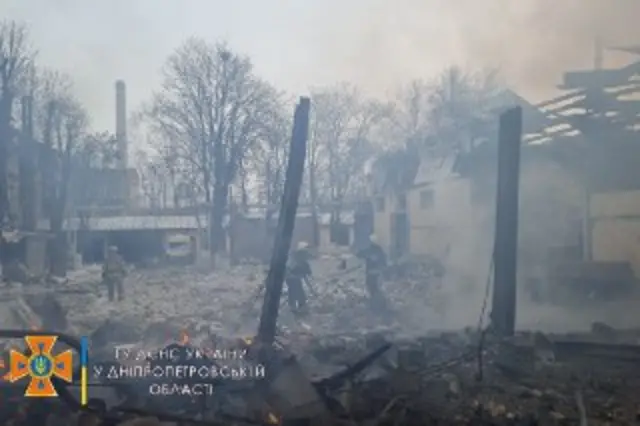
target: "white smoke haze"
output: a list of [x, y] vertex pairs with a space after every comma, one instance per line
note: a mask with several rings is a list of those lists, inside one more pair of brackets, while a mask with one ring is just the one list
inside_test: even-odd
[[[635, 21], [640, 14], [640, 3], [634, 0], [522, 0], [518, 1], [498, 0], [351, 0], [347, 2], [335, 0], [269, 3], [252, 0], [238, 2], [154, 0], [87, 2], [76, 0], [4, 0], [0, 5], [0, 13], [4, 18], [24, 21], [31, 25], [34, 45], [39, 49], [41, 62], [71, 73], [99, 128], [112, 128], [113, 81], [122, 78], [128, 83], [131, 110], [148, 97], [159, 82], [159, 70], [167, 56], [187, 37], [193, 35], [210, 40], [226, 40], [235, 49], [252, 57], [259, 73], [278, 86], [291, 92], [304, 94], [309, 88], [344, 81], [354, 82], [367, 92], [380, 96], [388, 95], [412, 79], [433, 77], [445, 67], [452, 65], [499, 68], [509, 84], [529, 98], [540, 99], [555, 93], [563, 71], [572, 68], [590, 68], [593, 63], [594, 39], [599, 35], [606, 46], [639, 42], [640, 32]], [[607, 55], [605, 66], [615, 66], [629, 61], [628, 55]]]
[[[640, 42], [640, 29], [633, 23], [640, 10], [640, 3], [633, 0], [569, 0], [558, 2], [547, 0], [525, 0], [516, 2], [505, 0], [490, 0], [479, 2], [468, 0], [402, 0], [394, 2], [374, 0], [359, 18], [343, 15], [343, 21], [332, 28], [334, 44], [323, 53], [328, 66], [350, 76], [352, 80], [376, 90], [392, 88], [395, 83], [411, 78], [431, 76], [447, 64], [469, 65], [475, 67], [499, 68], [509, 84], [529, 97], [540, 98], [554, 93], [554, 86], [559, 83], [563, 72], [569, 69], [592, 68], [595, 39], [600, 37], [605, 47]], [[625, 54], [608, 54], [604, 66], [616, 66], [628, 62], [630, 58]]]
[[[33, 41], [42, 63], [69, 73], [75, 80], [79, 97], [88, 107], [97, 129], [113, 129], [114, 82], [118, 79], [126, 80], [130, 111], [136, 110], [160, 84], [160, 68], [167, 57], [186, 37], [195, 36], [211, 41], [226, 40], [233, 49], [252, 57], [258, 73], [280, 88], [294, 94], [305, 94], [311, 88], [348, 80], [375, 97], [392, 97], [399, 87], [414, 79], [431, 79], [451, 64], [474, 68], [497, 68], [508, 85], [529, 100], [536, 101], [557, 94], [563, 71], [593, 68], [595, 39], [600, 38], [605, 46], [640, 44], [640, 0], [316, 0], [267, 2], [263, 0], [246, 0], [231, 2], [208, 0], [114, 0], [106, 1], [56, 0], [3, 0], [0, 4], [0, 16], [25, 22], [31, 26]], [[452, 208], [443, 215], [443, 222], [453, 227], [450, 283], [445, 283], [456, 303], [445, 316], [443, 326], [471, 325], [477, 320], [490, 261], [493, 221], [491, 214], [475, 219], [486, 222], [484, 226], [458, 226], [469, 221], [468, 214]], [[557, 211], [522, 211], [523, 239], [557, 233], [545, 219]], [[554, 323], [571, 322], [562, 312], [534, 310], [524, 303], [522, 314], [524, 323], [561, 318]], [[628, 63], [634, 57], [620, 53], [607, 53], [603, 66], [612, 67]], [[524, 204], [540, 209], [549, 204], [543, 199], [527, 204], [526, 197], [549, 184], [543, 182], [523, 189]], [[473, 283], [470, 290], [463, 284], [468, 280]], [[575, 322], [585, 325], [582, 317]]]

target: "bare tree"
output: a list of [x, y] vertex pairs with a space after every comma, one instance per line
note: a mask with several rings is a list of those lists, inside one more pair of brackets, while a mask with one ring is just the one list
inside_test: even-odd
[[422, 80], [414, 80], [400, 90], [396, 98], [392, 123], [388, 131], [389, 137], [394, 140], [390, 148], [397, 148], [409, 144], [425, 144], [431, 131], [430, 126], [432, 107], [431, 103], [433, 95], [432, 93], [433, 85]]
[[258, 200], [270, 207], [278, 204], [283, 194], [285, 176], [288, 154], [291, 125], [291, 120], [284, 112], [285, 108], [281, 107], [273, 110], [272, 115], [265, 125], [263, 134], [254, 148], [249, 154], [245, 163], [244, 180], [241, 184], [241, 192], [244, 205], [248, 204], [245, 198], [249, 198], [249, 192], [247, 188], [247, 182], [252, 174], [256, 177], [258, 189]]
[[66, 234], [63, 227], [68, 205], [69, 191], [69, 184], [73, 171], [73, 160], [81, 149], [88, 123], [88, 116], [83, 107], [73, 95], [73, 85], [69, 76], [55, 71], [45, 70], [39, 75], [36, 93], [36, 122], [47, 150], [43, 167], [43, 173], [45, 185], [45, 206], [50, 222], [50, 229], [55, 238], [50, 246], [50, 270], [53, 275], [64, 276], [66, 272], [68, 250]]
[[430, 83], [428, 124], [431, 134], [431, 148], [439, 155], [458, 150], [468, 150], [476, 137], [486, 136], [490, 121], [494, 118], [500, 94], [504, 91], [498, 80], [496, 72], [483, 70], [472, 72], [466, 72], [458, 67], [449, 67], [436, 79]]
[[[332, 204], [332, 219], [339, 223], [343, 204], [347, 197], [363, 196], [365, 164], [374, 154], [377, 147], [372, 141], [372, 129], [382, 121], [386, 120], [390, 114], [389, 107], [376, 101], [364, 98], [354, 86], [343, 83], [335, 86], [316, 91], [312, 95], [313, 104], [311, 131], [311, 140], [308, 163], [310, 196], [312, 204], [316, 205], [320, 198]], [[326, 182], [325, 186], [318, 186], [319, 179]]]
[[[70, 183], [68, 205], [76, 216], [86, 225], [92, 211], [102, 194], [96, 192], [96, 182], [95, 177], [104, 170], [117, 168], [120, 156], [115, 135], [109, 132], [98, 132], [84, 135], [81, 142], [74, 148], [72, 156], [72, 173], [75, 177]], [[43, 112], [48, 111], [43, 106]]]
[[476, 139], [490, 137], [490, 130], [496, 118], [494, 113], [500, 105], [504, 88], [500, 83], [496, 72], [483, 70], [472, 72], [466, 72], [455, 66], [446, 69], [434, 80], [414, 80], [400, 90], [395, 100], [392, 119], [387, 128], [379, 129], [386, 139], [394, 142], [386, 144], [386, 152], [375, 160], [374, 167], [384, 169], [388, 177], [386, 184], [401, 188], [411, 183], [420, 164], [420, 156], [442, 157], [470, 149]]
[[152, 129], [161, 133], [173, 147], [173, 159], [187, 167], [175, 167], [196, 172], [206, 202], [211, 204], [210, 215], [210, 238], [212, 256], [225, 244], [223, 221], [227, 205], [230, 185], [236, 177], [246, 154], [264, 132], [264, 128], [278, 99], [278, 92], [255, 76], [249, 59], [231, 52], [225, 44], [211, 44], [199, 39], [193, 38], [188, 40], [169, 57], [164, 67], [164, 81], [161, 88], [155, 95], [147, 114]]
[[79, 165], [87, 168], [108, 169], [112, 169], [116, 168], [120, 159], [120, 154], [118, 150], [118, 141], [114, 134], [105, 131], [88, 134], [86, 135], [82, 144], [78, 146], [75, 155]]
[[475, 138], [486, 136], [490, 123], [494, 119], [495, 110], [499, 105], [500, 96], [504, 90], [496, 72], [492, 70], [466, 71], [455, 65], [446, 69], [438, 76], [431, 80], [415, 80], [411, 82], [400, 91], [396, 99], [392, 126], [389, 132], [396, 141], [395, 148], [410, 146], [412, 150], [417, 149], [424, 154], [440, 156], [467, 149]]
[[[33, 60], [35, 53], [30, 47], [27, 27], [14, 21], [0, 21], [0, 28], [0, 228], [7, 226], [15, 226], [15, 218], [10, 217], [11, 212], [9, 194], [10, 179], [9, 168], [9, 159], [14, 153], [13, 145], [15, 133], [12, 124], [13, 108], [15, 100], [25, 89], [33, 67]], [[6, 259], [2, 250], [2, 262], [4, 263]], [[3, 239], [0, 235], [0, 245], [5, 244]]]
[[165, 159], [159, 156], [140, 151], [137, 155], [138, 174], [140, 178], [140, 185], [143, 196], [148, 207], [152, 209], [161, 209], [168, 206], [168, 174], [166, 168], [166, 163]]
[[[153, 106], [147, 106], [133, 114], [130, 123], [138, 141], [146, 141], [139, 148], [135, 154], [136, 166], [140, 180], [143, 200], [142, 201], [150, 206], [159, 207], [160, 203], [165, 207], [184, 207], [188, 206], [197, 207], [202, 200], [204, 192], [201, 183], [201, 171], [196, 169], [196, 165], [188, 160], [188, 145], [177, 139], [163, 129], [151, 114]], [[151, 181], [154, 174], [161, 181]], [[162, 204], [158, 201], [162, 199], [166, 199]], [[160, 196], [161, 191], [165, 196]]]

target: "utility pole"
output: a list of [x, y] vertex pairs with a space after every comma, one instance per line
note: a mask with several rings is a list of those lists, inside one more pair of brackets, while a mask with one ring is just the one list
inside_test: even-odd
[[520, 170], [520, 154], [522, 134], [522, 110], [519, 106], [502, 113], [499, 120], [497, 198], [494, 261], [494, 286], [491, 317], [493, 327], [501, 336], [512, 336], [515, 331], [517, 269], [519, 184]]

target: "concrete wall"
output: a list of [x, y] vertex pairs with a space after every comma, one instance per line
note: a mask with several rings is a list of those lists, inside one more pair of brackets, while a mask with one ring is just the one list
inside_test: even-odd
[[331, 241], [331, 236], [330, 227], [328, 226], [320, 226], [319, 229], [319, 235], [320, 239], [319, 244], [320, 247], [328, 247], [332, 244]]
[[640, 219], [640, 191], [622, 191], [599, 193], [592, 194], [590, 202], [591, 218], [602, 218], [606, 217], [610, 218], [623, 217], [634, 217]]
[[29, 236], [24, 239], [25, 249], [25, 264], [30, 271], [37, 276], [43, 276], [47, 271], [47, 240], [46, 235], [37, 235]]
[[594, 260], [616, 262], [625, 261], [630, 263], [636, 275], [640, 277], [640, 220], [630, 220], [606, 218], [596, 222], [593, 227], [592, 248], [592, 255]]
[[397, 196], [394, 194], [388, 193], [375, 196], [373, 200], [374, 220], [374, 234], [377, 236], [378, 242], [388, 253], [391, 246], [391, 219], [392, 215], [397, 209], [395, 203]]
[[[470, 181], [463, 179], [452, 178], [430, 185], [421, 185], [408, 189], [405, 193], [407, 202], [406, 209], [408, 215], [410, 234], [410, 240], [409, 245], [411, 254], [442, 256], [451, 248], [453, 242], [469, 236], [478, 218], [478, 214], [473, 211], [470, 192]], [[379, 205], [374, 198], [374, 229], [380, 243], [388, 251], [392, 245], [391, 239], [392, 215], [403, 210], [398, 203], [398, 194], [384, 194], [377, 198], [384, 198], [385, 210], [378, 209]]]
[[[483, 174], [479, 174], [472, 180], [452, 176], [430, 184], [417, 185], [407, 191], [407, 208], [410, 226], [410, 253], [417, 255], [428, 255], [458, 263], [460, 268], [481, 267], [485, 270], [490, 260], [495, 222], [495, 170], [489, 170]], [[551, 248], [579, 246], [584, 196], [581, 188], [570, 174], [560, 166], [551, 161], [524, 162], [521, 172], [519, 247], [522, 265], [544, 265]], [[391, 214], [396, 210], [395, 195], [385, 194], [385, 211], [375, 210], [375, 232], [386, 249], [391, 246], [390, 238]], [[426, 204], [420, 201], [425, 191], [432, 191], [432, 202]]]
[[[452, 178], [432, 185], [419, 186], [408, 191], [408, 209], [410, 217], [411, 241], [411, 250], [412, 254], [443, 256], [454, 242], [467, 237], [466, 233], [471, 233], [472, 224], [475, 216], [472, 210], [470, 195], [470, 181]], [[426, 197], [431, 199], [433, 203], [424, 203]]]
[[119, 211], [125, 211], [130, 208], [135, 207], [139, 197], [139, 177], [135, 169], [111, 169], [77, 168], [70, 184], [70, 203], [76, 208], [99, 207], [112, 208], [111, 215], [115, 214]]
[[[181, 235], [191, 239], [194, 244], [194, 249], [198, 250], [201, 234], [197, 229], [153, 229], [149, 230], [136, 230], [102, 231], [86, 230], [77, 232], [75, 249], [81, 256], [83, 263], [95, 263], [103, 261], [106, 248], [110, 245], [116, 246], [123, 257], [127, 262], [144, 263], [154, 259], [160, 260], [167, 259], [166, 252], [167, 237], [171, 235]], [[193, 257], [198, 256], [195, 251]]]
[[[238, 260], [249, 259], [267, 260], [270, 258], [274, 243], [273, 238], [275, 231], [276, 221], [268, 227], [263, 218], [248, 218], [239, 216], [234, 219], [233, 224], [229, 230], [230, 236], [233, 240], [233, 254]], [[307, 217], [298, 217], [295, 224], [292, 241], [292, 248], [295, 248], [299, 242], [303, 241], [310, 243], [313, 237], [313, 218], [309, 216]]]
[[640, 277], [640, 191], [621, 191], [592, 194], [590, 205], [590, 213], [593, 227], [592, 240], [592, 255], [594, 260], [601, 261], [629, 261], [636, 275]]
[[[321, 252], [324, 249], [332, 247], [335, 244], [331, 242], [331, 230], [329, 225], [323, 224], [319, 226], [319, 234], [320, 238], [319, 243], [319, 248]], [[349, 243], [351, 246], [354, 242], [354, 230], [353, 226], [348, 226], [349, 238]]]

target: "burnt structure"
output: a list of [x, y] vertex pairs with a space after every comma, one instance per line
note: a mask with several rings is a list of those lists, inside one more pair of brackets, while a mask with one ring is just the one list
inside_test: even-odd
[[513, 335], [515, 330], [518, 232], [518, 213], [520, 166], [520, 154], [522, 131], [522, 108], [516, 107], [505, 112], [501, 115], [499, 123], [498, 172], [498, 178], [494, 259], [494, 283], [492, 321], [492, 326], [503, 335]]
[[18, 127], [9, 128], [6, 158], [6, 219], [2, 226], [3, 233], [2, 250], [2, 261], [6, 264], [17, 260], [25, 263], [32, 272], [39, 273], [44, 272], [46, 258], [45, 251], [49, 234], [40, 230], [37, 222], [48, 215], [47, 204], [44, 198], [42, 171], [46, 162], [53, 154], [50, 148], [34, 138], [33, 109], [33, 100], [31, 96], [25, 96], [20, 99], [21, 113]]
[[[590, 209], [593, 194], [612, 191], [640, 190], [640, 170], [637, 165], [640, 160], [640, 147], [638, 143], [640, 124], [640, 60], [618, 69], [602, 69], [602, 47], [597, 47], [593, 70], [571, 71], [564, 74], [563, 83], [558, 87], [570, 92], [537, 105], [551, 121], [550, 125], [533, 138], [530, 142], [542, 142], [552, 139], [555, 145], [563, 145], [572, 151], [574, 171], [581, 176], [584, 184], [584, 204], [585, 208], [583, 232], [584, 237], [583, 250], [583, 260], [593, 260], [591, 236], [593, 232]], [[640, 48], [636, 47], [615, 48], [630, 53], [640, 54]]]
[[258, 332], [259, 340], [269, 346], [273, 344], [275, 337], [277, 321], [287, 260], [293, 233], [306, 155], [306, 147], [308, 136], [310, 105], [310, 99], [302, 97], [295, 110], [293, 132], [290, 147], [290, 152], [278, 222], [278, 226], [269, 271], [265, 285], [265, 295]]

